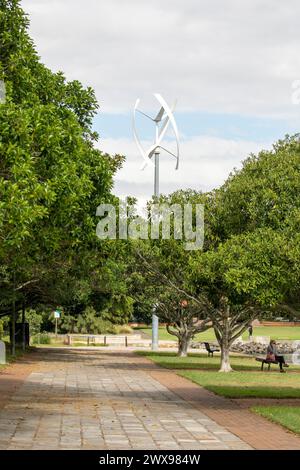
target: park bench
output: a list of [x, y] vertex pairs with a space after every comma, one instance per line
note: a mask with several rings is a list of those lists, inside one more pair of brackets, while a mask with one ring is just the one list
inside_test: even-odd
[[208, 353], [208, 357], [213, 357], [214, 352], [219, 352], [219, 349], [214, 346], [212, 346], [207, 342], [202, 343], [204, 344], [205, 348]]
[[268, 366], [268, 371], [270, 370], [271, 364], [278, 364], [278, 361], [272, 361], [265, 358], [260, 357], [256, 357], [256, 361], [261, 362], [261, 368], [262, 372], [264, 369], [264, 365], [267, 364]]

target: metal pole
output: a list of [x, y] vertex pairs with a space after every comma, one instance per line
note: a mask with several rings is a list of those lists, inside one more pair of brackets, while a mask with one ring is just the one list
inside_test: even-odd
[[[152, 315], [152, 351], [157, 351], [158, 349], [158, 331], [159, 321], [158, 317], [154, 312]], [[155, 311], [155, 307], [153, 310]]]
[[58, 320], [59, 319], [55, 318], [55, 337], [57, 338]]
[[154, 195], [155, 197], [159, 197], [159, 156], [160, 156], [159, 152], [155, 152], [154, 157], [155, 155], [155, 167], [154, 172], [155, 170], [154, 181]]
[[[152, 318], [152, 351], [157, 351], [159, 347], [158, 338], [159, 334], [158, 326], [159, 328], [159, 320], [157, 316], [154, 312], [155, 312], [155, 308], [153, 309]], [[156, 151], [154, 155], [155, 159], [154, 180], [154, 195], [155, 197], [159, 197], [159, 151]]]

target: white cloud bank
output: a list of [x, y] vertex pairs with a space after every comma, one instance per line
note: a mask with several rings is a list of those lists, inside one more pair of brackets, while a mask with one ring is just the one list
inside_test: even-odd
[[[270, 148], [270, 144], [263, 145], [249, 141], [238, 141], [202, 136], [182, 141], [180, 150], [181, 156], [179, 169], [175, 171], [174, 159], [167, 155], [161, 154], [160, 189], [161, 193], [169, 193], [179, 188], [191, 188], [205, 191], [210, 190], [222, 184], [233, 169], [241, 167], [241, 163], [251, 152], [256, 153], [263, 148]], [[134, 142], [130, 139], [104, 139], [98, 144], [102, 150], [111, 153], [122, 153], [126, 155], [126, 163], [116, 176], [115, 189], [119, 196], [133, 195], [144, 200], [150, 198], [153, 192], [153, 168], [149, 165], [144, 171], [140, 171], [143, 160], [139, 154]], [[145, 147], [150, 143], [146, 142]]]
[[298, 0], [208, 0], [150, 0], [23, 0], [22, 5], [30, 15], [32, 36], [45, 63], [55, 70], [62, 69], [69, 78], [76, 78], [94, 87], [104, 112], [130, 111], [137, 96], [145, 97], [154, 92], [161, 92], [170, 103], [174, 97], [179, 98], [179, 110], [226, 112], [258, 115], [287, 116], [298, 115], [299, 109], [291, 104], [292, 81], [300, 78], [299, 29], [300, 4]]
[[[95, 88], [102, 112], [130, 113], [137, 97], [142, 97], [144, 109], [147, 109], [147, 100], [153, 92], [161, 92], [169, 104], [178, 97], [178, 111], [233, 113], [247, 115], [298, 118], [299, 108], [291, 103], [293, 80], [300, 78], [299, 29], [300, 4], [298, 0], [211, 0], [100, 0], [22, 0], [22, 6], [30, 14], [31, 24], [30, 33], [44, 62], [54, 70], [63, 70], [69, 79], [77, 79]], [[168, 193], [181, 187], [207, 190], [222, 184], [230, 172], [251, 152], [257, 152], [263, 146], [253, 141], [232, 140], [213, 137], [200, 136], [182, 140], [180, 169], [176, 172], [171, 157], [162, 156], [160, 192]], [[139, 170], [142, 161], [132, 139], [103, 139], [99, 145], [103, 150], [125, 154], [127, 158], [124, 168], [117, 175], [115, 187], [119, 195], [134, 195], [145, 199], [151, 196], [153, 188], [153, 169]]]

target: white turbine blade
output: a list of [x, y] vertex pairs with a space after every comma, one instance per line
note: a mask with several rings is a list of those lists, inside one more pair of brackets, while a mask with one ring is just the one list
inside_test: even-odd
[[154, 146], [156, 147], [152, 149], [148, 155], [149, 158], [152, 158], [153, 154], [155, 154], [155, 150], [158, 148], [165, 151], [166, 152], [175, 158], [177, 162], [175, 168], [177, 171], [179, 164], [178, 156], [171, 151], [164, 147], [160, 145], [158, 146]]
[[138, 109], [135, 110], [137, 111], [141, 114], [153, 121], [157, 120], [155, 119], [154, 119], [150, 116]]
[[162, 106], [158, 113], [156, 117], [154, 119], [155, 122], [159, 122], [161, 121], [164, 114], [164, 109]]
[[162, 125], [159, 131], [159, 132], [158, 136], [160, 141], [161, 141], [165, 134], [167, 130], [170, 123], [170, 120], [168, 116], [165, 118], [165, 122]]
[[149, 163], [153, 166], [154, 166], [153, 162], [148, 158], [148, 154], [146, 154], [142, 145], [138, 137], [136, 127], [136, 115], [137, 107], [139, 104], [140, 100], [138, 99], [136, 102], [134, 109], [133, 116], [133, 133], [136, 144], [145, 162], [144, 166], [141, 168], [144, 169]]
[[175, 169], [178, 170], [179, 164], [179, 160], [177, 155], [176, 155], [172, 152], [164, 147], [160, 147], [160, 148], [168, 153], [175, 158], [177, 162], [176, 165]]
[[150, 147], [149, 148], [146, 153], [147, 154], [147, 158], [150, 159], [151, 159], [153, 155], [155, 152], [155, 150], [159, 147], [156, 143]]
[[[155, 118], [153, 118], [137, 108], [140, 102], [139, 98], [136, 102], [133, 115], [133, 133], [136, 144], [143, 158], [144, 162], [141, 169], [143, 169], [150, 164], [154, 167], [154, 164], [152, 160], [153, 155], [161, 149], [165, 151], [177, 160], [176, 169], [178, 169], [179, 163], [179, 139], [177, 126], [173, 115], [176, 105], [176, 100], [171, 109], [161, 95], [157, 93], [153, 95], [157, 99], [161, 106], [159, 111]], [[139, 138], [137, 133], [136, 122], [136, 113], [138, 112], [152, 121], [156, 123], [156, 136], [155, 143], [153, 144], [145, 151]], [[177, 152], [176, 154], [166, 148], [161, 146], [162, 141], [171, 123], [176, 140], [176, 148]]]
[[142, 166], [140, 168], [141, 172], [142, 171], [148, 166], [148, 162], [144, 162]]
[[160, 148], [168, 153], [176, 159], [177, 159], [177, 155], [176, 155], [171, 151], [164, 147], [160, 146]]
[[[151, 159], [153, 155], [155, 152], [153, 151], [149, 153], [149, 157], [148, 157], [151, 164], [154, 166], [154, 165]], [[147, 167], [149, 162], [147, 161], [145, 162], [144, 163], [141, 168], [141, 170], [143, 170]]]
[[[166, 115], [169, 117], [169, 120], [172, 125], [174, 133], [176, 139], [177, 153], [177, 162], [176, 169], [178, 169], [179, 163], [179, 137], [178, 132], [177, 125], [171, 110], [168, 105], [162, 97], [161, 95], [156, 93], [154, 95], [160, 104], [164, 107]], [[162, 134], [164, 135], [166, 131], [166, 128]], [[162, 138], [158, 139], [161, 141]]]
[[[170, 109], [173, 115], [174, 110], [175, 111], [177, 103], [177, 100], [175, 100], [171, 108]], [[167, 113], [164, 113], [163, 118], [162, 116], [162, 121], [167, 117]]]

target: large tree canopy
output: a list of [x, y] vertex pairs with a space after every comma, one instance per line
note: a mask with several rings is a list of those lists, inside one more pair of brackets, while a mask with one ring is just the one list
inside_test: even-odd
[[300, 142], [299, 135], [283, 139], [277, 142], [270, 151], [262, 151], [257, 155], [252, 155], [245, 161], [241, 170], [233, 172], [224, 185], [215, 193], [216, 203], [216, 223], [218, 232], [223, 239], [235, 234], [252, 231], [258, 228], [269, 227], [276, 230], [284, 230], [291, 226], [299, 233], [300, 213]]
[[224, 370], [230, 370], [228, 351], [231, 344], [247, 326], [247, 322], [266, 311], [278, 310], [297, 313], [299, 302], [299, 225], [300, 203], [300, 143], [298, 135], [278, 142], [271, 151], [262, 151], [256, 156], [252, 155], [245, 162], [242, 169], [232, 174], [221, 188], [212, 193], [214, 210], [213, 227], [209, 227], [215, 235], [214, 242], [206, 252], [199, 252], [190, 260], [191, 280], [198, 292], [205, 292], [214, 309], [211, 313], [217, 337], [224, 353]]
[[[172, 302], [180, 292], [182, 297], [192, 297], [200, 309], [205, 308], [207, 318], [211, 320], [222, 351], [222, 370], [230, 371], [229, 350], [232, 344], [243, 332], [254, 318], [278, 310], [297, 313], [299, 301], [299, 262], [300, 246], [299, 242], [300, 186], [300, 149], [299, 136], [294, 136], [278, 142], [271, 151], [262, 151], [256, 156], [252, 155], [245, 162], [241, 170], [232, 174], [221, 188], [196, 198], [193, 192], [178, 192], [166, 198], [160, 198], [164, 202], [201, 202], [205, 204], [205, 240], [203, 250], [192, 252], [184, 252], [181, 241], [168, 241], [160, 240], [152, 245], [152, 252], [147, 255], [148, 264], [153, 272], [155, 249], [159, 251], [155, 257], [157, 278], [169, 288], [163, 288], [164, 296], [169, 291], [169, 321], [177, 316], [172, 313]], [[156, 293], [159, 302], [159, 289]]]
[[[124, 160], [121, 156], [110, 157], [95, 147], [97, 134], [93, 132], [92, 123], [98, 106], [93, 90], [82, 86], [78, 81], [68, 82], [62, 73], [54, 73], [42, 64], [28, 33], [28, 19], [17, 0], [0, 0], [0, 79], [4, 81], [6, 88], [6, 102], [0, 105], [0, 261], [1, 265], [0, 278], [1, 302], [5, 311], [13, 298], [16, 302], [25, 300], [29, 303], [44, 301], [56, 303], [65, 299], [66, 293], [62, 287], [68, 282], [77, 285], [81, 276], [93, 276], [101, 270], [101, 276], [106, 268], [105, 260], [110, 256], [96, 236], [96, 207], [103, 202], [108, 203], [117, 200], [112, 194], [113, 176]], [[92, 249], [94, 259], [98, 259], [98, 267], [90, 266], [92, 272], [87, 273], [82, 263], [88, 259], [87, 254]], [[76, 290], [69, 287], [68, 294]]]

